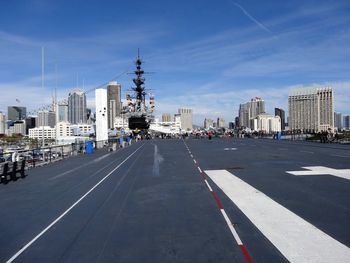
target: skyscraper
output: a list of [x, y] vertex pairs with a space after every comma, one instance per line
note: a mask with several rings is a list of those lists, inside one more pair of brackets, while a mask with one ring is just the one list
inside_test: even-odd
[[5, 134], [5, 128], [6, 126], [5, 127], [6, 122], [6, 118], [5, 113], [4, 115], [1, 111], [0, 114], [0, 134]]
[[178, 111], [178, 112], [181, 116], [181, 129], [187, 131], [191, 130], [193, 129], [192, 122], [192, 116], [193, 112], [192, 109], [186, 108], [180, 108]]
[[212, 119], [205, 118], [204, 123], [204, 128], [207, 129], [211, 128], [215, 125], [212, 124], [214, 123]]
[[343, 118], [343, 125], [344, 129], [349, 130], [350, 128], [350, 115], [345, 115]]
[[26, 117], [26, 107], [10, 106], [8, 106], [8, 116], [7, 114], [8, 120], [15, 121], [20, 120], [24, 120]]
[[291, 130], [301, 130], [305, 132], [313, 132], [326, 131], [329, 129], [334, 129], [334, 99], [333, 90], [330, 86], [325, 88], [309, 88], [295, 89], [290, 92], [288, 99], [289, 119], [288, 124]]
[[250, 100], [252, 101], [242, 104], [240, 104], [239, 113], [239, 118], [240, 126], [243, 127], [253, 128], [253, 126], [252, 119], [253, 119], [257, 116], [263, 113], [265, 113], [265, 102], [261, 98], [257, 97], [254, 98]]
[[52, 128], [56, 125], [56, 116], [54, 112], [46, 110], [42, 111], [39, 111], [38, 113], [38, 117], [36, 123], [36, 125], [37, 127], [48, 126]]
[[68, 103], [66, 102], [60, 102], [59, 104], [58, 102], [57, 108], [58, 106], [57, 112], [58, 116], [57, 117], [57, 121], [60, 122], [68, 122]]
[[335, 128], [339, 129], [340, 131], [342, 128], [342, 114], [340, 113], [334, 112], [334, 124]]
[[225, 120], [222, 118], [217, 118], [217, 122], [216, 127], [220, 128], [224, 128], [225, 126]]
[[69, 94], [68, 101], [68, 121], [73, 124], [79, 124], [86, 123], [87, 119], [86, 108], [86, 96], [84, 92], [82, 90], [76, 89]]
[[114, 124], [115, 118], [116, 117], [121, 115], [122, 106], [121, 108], [121, 85], [116, 82], [116, 81], [109, 82], [109, 83], [107, 87], [107, 98], [108, 118], [108, 127], [109, 129], [114, 128]]
[[281, 129], [282, 131], [285, 130], [285, 111], [283, 109], [279, 108], [275, 108], [275, 116], [279, 116], [281, 120]]
[[240, 104], [239, 111], [239, 126], [242, 127], [249, 127], [250, 125], [250, 102], [246, 102], [248, 103]]
[[166, 113], [162, 114], [162, 122], [171, 122], [171, 114], [169, 113]]

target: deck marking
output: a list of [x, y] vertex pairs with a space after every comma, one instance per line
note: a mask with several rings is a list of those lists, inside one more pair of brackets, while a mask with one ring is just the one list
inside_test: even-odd
[[232, 222], [231, 221], [227, 215], [224, 209], [220, 209], [221, 212], [231, 232], [238, 245], [243, 245], [242, 241], [241, 240], [233, 226]]
[[193, 158], [194, 163], [198, 164], [197, 163], [195, 159], [194, 160]]
[[346, 155], [343, 155], [331, 154], [331, 156], [338, 157], [346, 158], [350, 158], [350, 156]]
[[305, 153], [314, 154], [314, 152], [310, 151], [305, 151], [301, 150], [300, 152]]
[[239, 245], [241, 249], [241, 250], [245, 257], [248, 263], [253, 263], [253, 261], [250, 256], [245, 246], [242, 244], [243, 245]]
[[205, 182], [210, 191], [210, 192], [214, 192], [213, 191], [207, 180], [205, 178]]
[[212, 179], [235, 204], [276, 248], [291, 262], [315, 262], [319, 263], [338, 262], [347, 262], [350, 257], [350, 249], [346, 246], [333, 238], [292, 212], [270, 198], [231, 173], [225, 170], [204, 171]]
[[193, 156], [194, 155], [190, 154], [191, 158], [193, 158]]
[[310, 166], [306, 167], [301, 167], [310, 171], [286, 171], [286, 173], [287, 173], [298, 176], [313, 175], [330, 175], [350, 180], [350, 169], [335, 169], [322, 166]]
[[54, 180], [64, 176], [77, 170], [79, 170], [79, 169], [100, 161], [104, 159], [114, 153], [108, 153], [106, 154], [101, 156], [95, 159], [90, 162], [86, 163], [71, 169], [57, 175], [53, 177], [48, 179], [49, 181]]
[[211, 193], [213, 196], [219, 208], [219, 209], [223, 209], [222, 205], [221, 205], [220, 201], [217, 196], [215, 192], [213, 191], [211, 191]]
[[64, 212], [51, 223], [43, 230], [30, 241], [25, 245], [8, 260], [5, 262], [10, 263], [12, 262], [21, 254], [37, 240], [58, 222], [68, 213], [77, 205], [87, 196], [97, 187], [104, 181], [114, 172], [122, 165], [132, 156], [141, 148], [144, 144], [139, 147], [132, 153], [110, 172], [104, 177], [88, 191], [72, 205]]
[[[206, 179], [206, 177], [205, 173], [201, 170], [199, 166], [197, 164], [197, 167], [200, 172], [200, 174], [204, 180], [209, 190], [216, 202], [226, 222], [226, 223], [230, 230], [236, 242], [241, 249], [242, 252], [245, 258], [247, 263], [253, 263], [253, 261], [250, 256], [248, 251], [242, 242], [231, 221], [227, 215], [220, 202], [220, 201], [215, 193], [212, 189], [209, 183]], [[193, 159], [195, 163], [196, 163], [196, 159]], [[188, 148], [185, 142], [184, 143], [187, 148]], [[193, 157], [193, 156], [190, 152], [192, 159]]]

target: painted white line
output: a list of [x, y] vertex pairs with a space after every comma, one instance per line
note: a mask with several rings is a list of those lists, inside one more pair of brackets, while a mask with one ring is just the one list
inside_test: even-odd
[[193, 156], [194, 155], [190, 154], [191, 158], [193, 158]]
[[314, 152], [310, 151], [302, 151], [302, 150], [299, 152], [304, 153], [314, 154]]
[[205, 178], [205, 182], [210, 191], [210, 192], [214, 192], [213, 191], [207, 180]]
[[238, 245], [243, 245], [243, 244], [232, 224], [230, 219], [228, 217], [224, 209], [220, 209], [221, 212], [231, 232]]
[[30, 241], [25, 245], [8, 260], [5, 262], [9, 263], [12, 262], [29, 247], [38, 239], [44, 234], [58, 222], [68, 213], [77, 205], [88, 195], [105, 180], [122, 165], [132, 156], [144, 145], [142, 145], [138, 148], [125, 159], [109, 173], [104, 177], [88, 191], [72, 205], [43, 230]]
[[194, 160], [193, 158], [194, 163], [198, 164], [197, 163], [195, 159]]
[[286, 171], [287, 173], [298, 176], [313, 175], [330, 175], [350, 180], [350, 169], [335, 169], [322, 166], [310, 166], [306, 167], [301, 167], [310, 171]]
[[202, 171], [200, 167], [199, 166], [197, 167], [200, 173], [202, 173]]
[[292, 212], [279, 204], [264, 194], [232, 174], [225, 170], [214, 170], [212, 171], [205, 171], [207, 175], [211, 178], [236, 205], [262, 233], [265, 237], [269, 239], [280, 252], [291, 262], [313, 262], [317, 263], [342, 262], [348, 262], [350, 257], [350, 249], [346, 246], [333, 238]]
[[224, 148], [225, 151], [232, 150], [237, 150], [237, 148]]
[[68, 174], [76, 171], [79, 170], [79, 169], [100, 161], [107, 157], [111, 155], [113, 153], [110, 153], [106, 154], [93, 160], [93, 161], [83, 164], [74, 168], [59, 174], [51, 178], [48, 179], [50, 180], [54, 180], [64, 176]]
[[331, 156], [345, 158], [350, 158], [350, 156], [346, 155], [342, 155], [332, 154]]

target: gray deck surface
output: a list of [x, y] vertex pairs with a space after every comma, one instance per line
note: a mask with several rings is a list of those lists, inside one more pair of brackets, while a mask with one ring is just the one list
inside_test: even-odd
[[[0, 262], [6, 262], [106, 176], [111, 174], [19, 255], [13, 262], [243, 262], [247, 262], [233, 238], [219, 209], [188, 152], [183, 140], [154, 140], [139, 142], [116, 152], [99, 151], [91, 155], [79, 156], [28, 171], [30, 176], [0, 187]], [[339, 169], [350, 169], [350, 147], [343, 145], [327, 145], [314, 143], [275, 141], [265, 139], [215, 139], [211, 141], [204, 139], [187, 139], [186, 143], [200, 166], [204, 170], [227, 170], [345, 245], [350, 247], [350, 181], [329, 175], [305, 176], [293, 176], [285, 171], [300, 170], [305, 166], [324, 166]], [[254, 262], [288, 262], [275, 247], [213, 182], [208, 179], [247, 249]], [[224, 150], [233, 147], [237, 150]]]

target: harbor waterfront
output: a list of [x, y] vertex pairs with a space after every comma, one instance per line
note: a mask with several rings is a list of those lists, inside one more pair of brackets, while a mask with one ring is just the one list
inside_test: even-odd
[[91, 154], [77, 155], [52, 164], [28, 170], [26, 178], [0, 185], [1, 210], [0, 242], [7, 245], [0, 248], [0, 262], [240, 262], [346, 262], [350, 257], [350, 229], [346, 226], [350, 219], [349, 183], [350, 177], [350, 150], [347, 145], [245, 138], [215, 138], [211, 140], [185, 136], [185, 139], [165, 139], [141, 140], [116, 151], [111, 151], [106, 147]]

